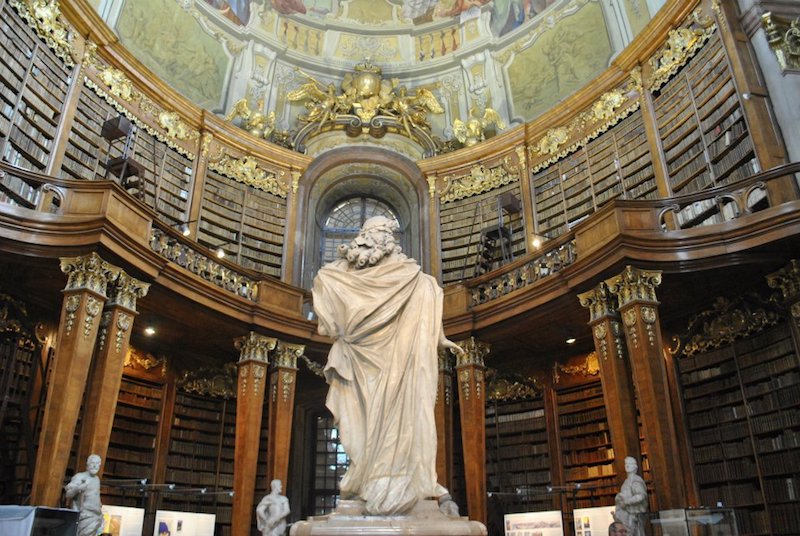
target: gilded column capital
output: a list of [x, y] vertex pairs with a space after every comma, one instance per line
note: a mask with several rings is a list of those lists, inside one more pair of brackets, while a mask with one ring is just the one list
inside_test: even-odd
[[773, 273], [766, 276], [767, 282], [770, 287], [780, 290], [785, 301], [800, 298], [800, 261], [792, 259], [785, 267]]
[[456, 355], [456, 368], [459, 368], [472, 365], [484, 367], [484, 358], [490, 353], [490, 345], [476, 340], [473, 336], [468, 339], [457, 342], [465, 352]]
[[149, 290], [150, 284], [145, 283], [130, 276], [123, 271], [120, 271], [119, 275], [110, 286], [110, 290], [108, 304], [121, 306], [131, 311], [135, 312], [137, 299], [145, 296]]
[[276, 338], [267, 337], [251, 331], [247, 336], [239, 338], [234, 341], [235, 346], [240, 352], [239, 363], [250, 360], [259, 361], [265, 363], [269, 363], [268, 355], [270, 351], [275, 349], [278, 342]]
[[448, 349], [438, 349], [438, 368], [439, 372], [448, 374], [452, 373], [453, 367], [452, 352]]
[[305, 345], [286, 343], [282, 341], [278, 341], [276, 350], [273, 357], [273, 365], [276, 367], [293, 369], [297, 369], [297, 359], [304, 355]]
[[628, 265], [620, 275], [610, 278], [605, 282], [610, 292], [617, 296], [620, 308], [624, 307], [634, 302], [646, 302], [657, 304], [657, 300], [655, 290], [661, 283], [661, 271], [642, 270], [638, 268]]
[[590, 313], [590, 324], [606, 317], [617, 317], [617, 302], [616, 297], [609, 290], [608, 285], [604, 282], [600, 282], [595, 288], [583, 293], [577, 295], [581, 306], [588, 309]]
[[60, 259], [61, 271], [69, 276], [64, 291], [82, 290], [89, 290], [105, 297], [108, 283], [117, 278], [120, 270], [102, 259], [99, 255], [93, 252], [84, 256], [72, 257], [64, 257]]

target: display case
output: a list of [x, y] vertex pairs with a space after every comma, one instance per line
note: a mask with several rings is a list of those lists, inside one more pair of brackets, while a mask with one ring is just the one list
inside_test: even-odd
[[713, 509], [701, 508], [697, 509], [685, 509], [663, 510], [642, 515], [645, 528], [645, 533], [650, 536], [738, 536], [738, 532], [734, 510], [721, 508]]

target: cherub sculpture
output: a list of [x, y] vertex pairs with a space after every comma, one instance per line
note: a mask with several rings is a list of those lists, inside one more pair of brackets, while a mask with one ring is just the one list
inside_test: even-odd
[[394, 88], [391, 101], [388, 105], [387, 112], [396, 118], [409, 138], [412, 138], [412, 126], [430, 131], [430, 125], [427, 120], [427, 112], [438, 113], [443, 113], [444, 109], [430, 90], [420, 87], [415, 94], [409, 95], [406, 86], [402, 85]]
[[327, 122], [334, 121], [339, 113], [347, 106], [345, 96], [339, 95], [336, 86], [332, 83], [324, 85], [309, 75], [300, 71], [307, 81], [296, 89], [288, 93], [287, 98], [290, 102], [304, 101], [308, 113], [299, 115], [297, 119], [309, 123], [318, 123], [317, 132], [320, 132]]
[[496, 125], [497, 128], [502, 129], [507, 127], [498, 113], [492, 108], [485, 108], [482, 116], [475, 106], [470, 108], [469, 117], [465, 122], [457, 118], [453, 123], [454, 136], [467, 148], [485, 140], [485, 129], [491, 125]]
[[257, 110], [251, 110], [247, 98], [242, 98], [234, 104], [233, 108], [225, 118], [226, 121], [232, 121], [237, 118], [242, 118], [242, 128], [249, 131], [254, 136], [266, 139], [270, 137], [275, 128], [275, 112], [271, 111], [265, 115], [259, 111], [263, 106], [263, 100], [259, 100], [257, 106]]

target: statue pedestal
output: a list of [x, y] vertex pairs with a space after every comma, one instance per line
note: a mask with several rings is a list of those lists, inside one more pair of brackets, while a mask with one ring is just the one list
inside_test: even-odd
[[486, 536], [487, 530], [482, 523], [463, 517], [454, 518], [446, 516], [439, 511], [437, 501], [433, 500], [420, 501], [409, 514], [393, 516], [374, 516], [366, 515], [363, 501], [351, 500], [341, 500], [334, 514], [313, 517], [293, 524], [289, 536], [342, 536], [349, 535], [383, 536], [392, 535], [435, 536], [443, 535], [450, 536]]

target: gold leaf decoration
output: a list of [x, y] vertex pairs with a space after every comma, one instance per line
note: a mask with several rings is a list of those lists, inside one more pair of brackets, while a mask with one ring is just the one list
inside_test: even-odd
[[218, 161], [209, 163], [209, 168], [231, 178], [243, 183], [273, 194], [283, 198], [287, 198], [288, 186], [275, 173], [266, 171], [258, 166], [258, 162], [252, 157], [248, 155], [240, 159], [235, 158], [225, 153]]
[[72, 44], [71, 31], [61, 20], [60, 6], [58, 0], [29, 0], [25, 2], [18, 0], [10, 0], [9, 3], [48, 46], [70, 67], [74, 65], [73, 56], [74, 50]]
[[497, 167], [489, 168], [482, 164], [473, 165], [468, 174], [458, 177], [452, 175], [444, 177], [445, 186], [441, 194], [440, 200], [442, 204], [486, 192], [519, 180], [520, 176], [520, 166], [512, 162], [512, 155], [507, 155]]
[[660, 54], [651, 59], [651, 63], [654, 69], [648, 84], [651, 91], [655, 91], [661, 88], [667, 81], [674, 74], [698, 51], [714, 32], [716, 27], [712, 25], [704, 29], [681, 28], [670, 30], [666, 44]]
[[162, 128], [166, 130], [168, 136], [183, 141], [192, 141], [198, 139], [200, 135], [198, 131], [191, 128], [184, 122], [176, 112], [161, 111], [158, 116], [158, 123]]

